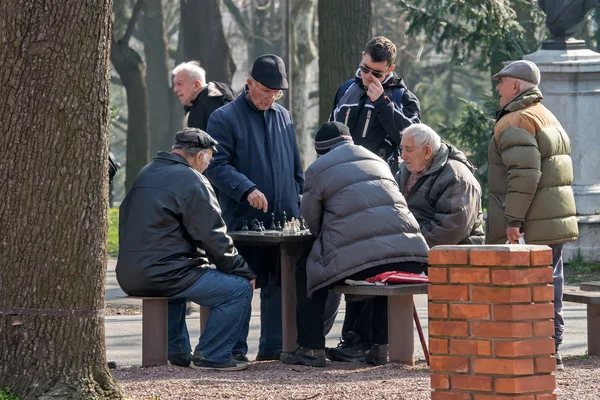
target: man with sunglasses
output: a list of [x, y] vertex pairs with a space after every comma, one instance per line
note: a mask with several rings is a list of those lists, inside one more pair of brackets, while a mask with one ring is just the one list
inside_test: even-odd
[[[261, 56], [254, 62], [250, 76], [242, 93], [237, 99], [213, 112], [208, 123], [208, 131], [219, 143], [214, 160], [208, 168], [206, 174], [210, 181], [219, 191], [219, 200], [228, 230], [241, 230], [245, 219], [249, 225], [254, 218], [268, 227], [273, 213], [277, 220], [282, 220], [285, 211], [288, 218], [299, 218], [299, 196], [303, 191], [304, 178], [291, 115], [288, 110], [275, 102], [288, 87], [287, 76], [282, 58], [272, 54]], [[257, 276], [257, 286], [261, 288], [261, 331], [257, 361], [278, 359], [282, 348], [281, 291], [277, 273], [279, 257], [278, 247], [249, 248], [237, 247]]]
[[388, 162], [394, 175], [398, 168], [398, 146], [400, 145], [401, 133], [409, 125], [420, 122], [420, 109], [419, 102], [415, 95], [409, 91], [403, 80], [394, 73], [396, 53], [396, 46], [389, 40], [381, 35], [370, 40], [362, 53], [362, 59], [354, 79], [349, 80], [338, 89], [335, 97], [333, 109], [329, 120], [341, 122], [349, 127], [354, 143], [367, 148]]

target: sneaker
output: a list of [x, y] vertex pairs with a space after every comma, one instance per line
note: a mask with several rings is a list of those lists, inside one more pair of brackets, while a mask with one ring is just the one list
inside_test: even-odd
[[324, 349], [316, 350], [298, 347], [298, 349], [291, 353], [285, 353], [285, 352], [281, 354], [281, 360], [283, 363], [297, 365], [303, 365], [315, 367], [326, 367], [325, 351]]
[[255, 361], [271, 361], [276, 360], [276, 361], [280, 360], [281, 351], [276, 353], [270, 354], [257, 354]]
[[232, 360], [228, 362], [222, 363], [215, 363], [207, 360], [201, 359], [194, 359], [193, 364], [195, 369], [204, 370], [232, 371], [237, 371], [244, 370], [248, 368], [248, 363], [238, 363]]
[[232, 359], [235, 363], [240, 364], [247, 364], [249, 363], [249, 359], [246, 356], [246, 355], [241, 352], [237, 351], [233, 351], [235, 352], [232, 352]]
[[365, 354], [365, 360], [368, 364], [375, 365], [383, 365], [388, 364], [389, 360], [389, 348], [388, 344], [382, 344], [378, 345], [374, 344]]
[[340, 342], [336, 348], [325, 348], [327, 358], [333, 361], [352, 362], [365, 362], [365, 352], [369, 347], [366, 343], [362, 342], [360, 336], [356, 333], [352, 331], [348, 331], [345, 340], [340, 340]]
[[178, 354], [172, 354], [168, 356], [168, 360], [171, 365], [173, 365], [183, 367], [189, 367], [191, 363], [192, 359], [192, 357], [190, 353], [182, 353]]
[[562, 358], [560, 354], [560, 353], [557, 352], [555, 355], [556, 363], [556, 370], [559, 371], [564, 371], [564, 366]]

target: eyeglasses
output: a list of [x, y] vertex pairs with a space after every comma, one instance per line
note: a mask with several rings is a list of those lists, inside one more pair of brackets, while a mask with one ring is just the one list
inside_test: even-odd
[[380, 78], [388, 71], [380, 71], [374, 70], [361, 64], [359, 67], [361, 71], [361, 73], [366, 74], [370, 73], [369, 72], [376, 78]]
[[281, 90], [277, 90], [275, 91], [259, 86], [256, 81], [253, 81], [255, 85], [262, 94], [263, 96], [267, 97], [271, 97], [275, 100], [279, 99], [283, 96], [283, 92]]

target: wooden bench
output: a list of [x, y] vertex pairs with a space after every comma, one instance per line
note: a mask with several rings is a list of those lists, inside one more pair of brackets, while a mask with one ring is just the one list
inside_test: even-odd
[[600, 291], [585, 291], [581, 290], [579, 291], [569, 292], [567, 291], [563, 293], [563, 301], [587, 304], [587, 330], [588, 352], [589, 355], [600, 355]]
[[[414, 365], [414, 328], [413, 319], [416, 315], [414, 310], [413, 295], [428, 293], [428, 284], [402, 284], [385, 286], [365, 285], [351, 285], [335, 286], [335, 292], [347, 295], [374, 296], [384, 296], [388, 297], [388, 327], [389, 355], [390, 361], [397, 362], [409, 365]], [[428, 358], [428, 353], [424, 339], [421, 340], [426, 358]]]
[[580, 290], [585, 291], [600, 291], [600, 282], [596, 281], [597, 282], [584, 282], [580, 284]]

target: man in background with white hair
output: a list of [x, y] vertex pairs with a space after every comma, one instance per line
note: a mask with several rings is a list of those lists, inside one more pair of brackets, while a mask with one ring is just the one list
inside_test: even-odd
[[173, 71], [173, 90], [177, 95], [185, 111], [184, 127], [193, 127], [206, 131], [209, 117], [217, 109], [235, 99], [235, 95], [229, 85], [219, 82], [206, 82], [206, 73], [197, 61], [184, 62], [175, 67]]
[[398, 183], [411, 211], [417, 220], [422, 233], [430, 247], [437, 245], [482, 244], [484, 240], [484, 234], [482, 226], [481, 195], [481, 188], [473, 174], [475, 169], [463, 152], [448, 144], [442, 142], [438, 134], [426, 124], [413, 124], [404, 130], [400, 145], [402, 162], [397, 177]]
[[518, 243], [519, 238], [524, 238], [527, 244], [549, 245], [552, 249], [554, 276], [554, 313], [556, 362], [558, 371], [564, 369], [558, 350], [562, 341], [564, 322], [562, 313], [563, 273], [562, 251], [564, 242], [576, 241], [578, 234], [575, 202], [571, 186], [573, 181], [573, 169], [570, 154], [570, 141], [562, 126], [553, 114], [541, 104], [542, 94], [538, 88], [540, 81], [540, 72], [537, 66], [529, 61], [520, 60], [510, 64], [492, 77], [501, 82], [495, 87], [500, 96], [500, 109], [488, 151], [489, 166], [488, 175], [489, 196], [488, 217], [486, 228], [486, 244]]

